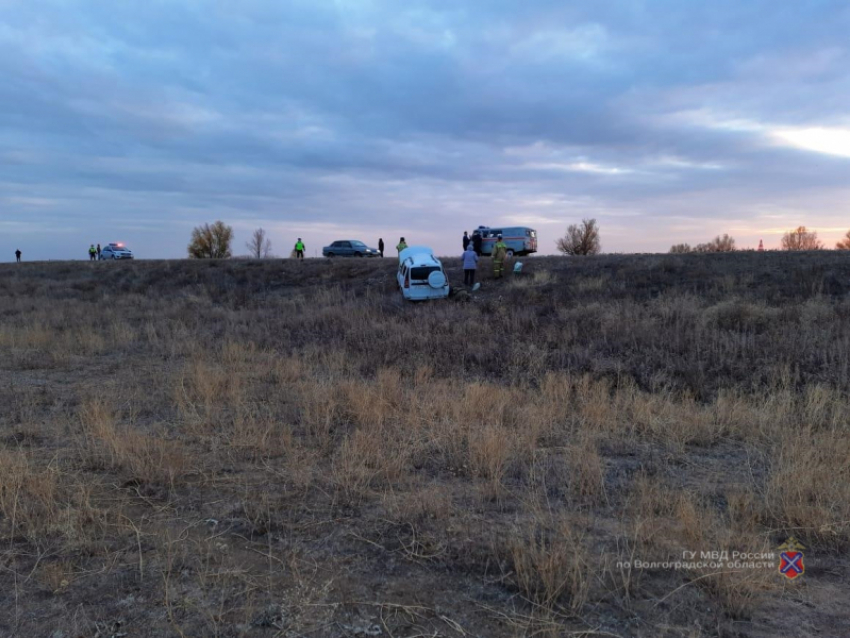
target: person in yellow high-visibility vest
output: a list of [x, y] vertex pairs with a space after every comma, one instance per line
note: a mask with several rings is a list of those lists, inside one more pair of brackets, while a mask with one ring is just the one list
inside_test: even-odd
[[296, 243], [294, 248], [295, 252], [296, 259], [304, 259], [304, 254], [305, 246], [300, 237], [299, 237]]
[[495, 278], [499, 278], [503, 277], [504, 271], [504, 262], [507, 255], [507, 245], [503, 242], [502, 235], [499, 234], [496, 242], [493, 247], [491, 255], [493, 264], [493, 273]]
[[401, 237], [399, 242], [397, 246], [397, 250], [399, 254], [399, 257], [402, 251], [408, 247], [404, 237]]

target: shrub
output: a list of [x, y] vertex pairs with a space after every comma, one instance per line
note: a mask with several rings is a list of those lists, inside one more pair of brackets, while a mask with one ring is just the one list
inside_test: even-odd
[[732, 252], [736, 250], [735, 245], [735, 240], [727, 234], [717, 236], [712, 240], [706, 243], [700, 244], [695, 247], [695, 252], [708, 252], [712, 253], [719, 252]]
[[204, 224], [193, 229], [191, 240], [187, 248], [189, 256], [193, 258], [209, 258], [218, 259], [231, 257], [231, 245], [233, 237], [233, 228], [217, 220], [214, 224]]
[[601, 250], [601, 244], [598, 225], [595, 219], [584, 219], [580, 225], [569, 225], [565, 236], [557, 240], [556, 245], [558, 251], [566, 255], [592, 255], [599, 254]]
[[823, 243], [819, 240], [815, 231], [809, 231], [804, 225], [784, 234], [781, 241], [781, 246], [783, 250], [793, 251], [814, 250], [820, 250], [824, 248]]

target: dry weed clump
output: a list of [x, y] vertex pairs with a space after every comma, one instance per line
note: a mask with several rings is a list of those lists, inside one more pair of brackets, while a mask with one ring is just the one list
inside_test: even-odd
[[780, 586], [776, 579], [776, 574], [768, 569], [748, 569], [729, 569], [703, 573], [697, 572], [693, 574], [696, 584], [708, 594], [710, 598], [716, 601], [720, 608], [727, 617], [735, 620], [751, 618], [762, 594], [766, 592], [779, 590]]
[[405, 475], [405, 469], [409, 466], [412, 447], [409, 441], [380, 435], [376, 430], [356, 429], [343, 440], [333, 458], [332, 474], [335, 485], [349, 502], [361, 501], [371, 489], [398, 481]]
[[471, 429], [468, 438], [469, 465], [471, 474], [487, 480], [489, 492], [493, 496], [499, 496], [512, 456], [512, 437], [509, 429], [501, 425], [484, 424], [478, 428]]
[[507, 556], [511, 571], [509, 578], [527, 599], [547, 610], [566, 610], [572, 614], [579, 614], [587, 601], [591, 586], [592, 570], [584, 538], [573, 523], [566, 519], [535, 511], [528, 522], [515, 527], [503, 550]]
[[708, 327], [724, 330], [732, 330], [745, 333], [753, 332], [758, 333], [765, 331], [776, 319], [779, 309], [769, 307], [764, 303], [755, 303], [740, 299], [732, 299], [723, 301], [706, 309], [703, 314], [703, 318]]
[[236, 451], [242, 450], [249, 458], [275, 458], [291, 452], [295, 445], [292, 428], [288, 421], [281, 421], [271, 406], [261, 403], [238, 407], [233, 417], [232, 434], [220, 437], [221, 445]]
[[[690, 551], [692, 560], [702, 559], [701, 552], [724, 551], [730, 556], [736, 551], [746, 555], [767, 554], [773, 551], [768, 538], [757, 529], [758, 514], [751, 508], [751, 495], [732, 493], [728, 495], [729, 506], [727, 512], [722, 512], [700, 495], [690, 491], [660, 490], [644, 477], [640, 478], [632, 506], [637, 514], [629, 531], [618, 538], [618, 551], [622, 561], [632, 564], [636, 555], [656, 561], [680, 561]], [[687, 579], [684, 584], [668, 592], [660, 602], [681, 594], [685, 587], [694, 586], [707, 594], [729, 619], [750, 618], [763, 593], [778, 590], [781, 586], [774, 571], [768, 567], [751, 568], [744, 563], [736, 566], [727, 556], [724, 563], [697, 569], [686, 568]], [[621, 565], [617, 570], [608, 565], [609, 578], [618, 594], [630, 601], [634, 593], [635, 582], [646, 578], [646, 574]], [[664, 534], [663, 529], [675, 532]]]
[[124, 472], [126, 480], [147, 484], [162, 485], [173, 488], [176, 482], [189, 472], [192, 467], [187, 453], [179, 440], [143, 433], [117, 423], [117, 416], [103, 398], [94, 398], [84, 401], [80, 409], [80, 420], [82, 427], [81, 453], [88, 466]]
[[0, 450], [0, 529], [5, 528], [4, 536], [11, 538], [19, 534], [33, 542], [38, 542], [59, 524], [61, 513], [60, 501], [64, 496], [58, 471], [54, 466], [40, 467], [22, 450]]
[[381, 502], [387, 518], [398, 523], [409, 522], [415, 524], [422, 524], [431, 521], [448, 521], [456, 512], [449, 486], [443, 484], [431, 482], [404, 492], [389, 489], [381, 494]]
[[605, 462], [599, 452], [595, 434], [587, 432], [582, 432], [574, 440], [566, 449], [567, 474], [569, 483], [568, 489], [575, 502], [591, 506], [599, 506], [605, 504], [607, 500], [605, 481]]
[[509, 279], [508, 286], [512, 288], [529, 288], [546, 286], [554, 283], [555, 279], [550, 271], [546, 270], [536, 270], [531, 273]]
[[788, 431], [781, 439], [777, 440], [770, 456], [770, 467], [765, 489], [766, 517], [769, 523], [782, 529], [796, 530], [796, 535], [834, 550], [846, 549], [850, 540], [850, 440], [845, 432], [818, 431], [810, 428], [797, 431]]
[[642, 557], [649, 559], [662, 559], [670, 549], [678, 544], [678, 539], [671, 538], [669, 532], [676, 510], [679, 495], [664, 477], [650, 475], [644, 470], [634, 476], [629, 492], [625, 497], [625, 514], [623, 518], [624, 529], [619, 537], [627, 539]]

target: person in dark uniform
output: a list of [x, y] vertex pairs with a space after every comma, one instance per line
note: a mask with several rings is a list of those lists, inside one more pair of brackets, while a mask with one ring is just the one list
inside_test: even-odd
[[381, 257], [385, 256], [384, 255], [384, 243], [382, 238], [379, 238], [378, 245], [378, 249]]
[[20, 263], [21, 261], [22, 251], [21, 253], [20, 249], [17, 249], [15, 252], [17, 262]]
[[468, 235], [468, 231], [464, 231], [462, 241], [463, 249], [464, 253], [467, 249], [469, 245], [471, 240]]
[[477, 255], [482, 256], [482, 237], [480, 232], [473, 234], [472, 240], [473, 248]]

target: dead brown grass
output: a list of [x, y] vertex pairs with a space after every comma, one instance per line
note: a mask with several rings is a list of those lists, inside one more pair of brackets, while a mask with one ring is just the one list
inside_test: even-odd
[[[849, 570], [842, 553], [850, 546], [850, 374], [850, 310], [839, 275], [844, 265], [809, 263], [803, 255], [790, 276], [769, 260], [742, 265], [742, 256], [686, 256], [576, 261], [528, 260], [522, 279], [486, 284], [473, 302], [415, 306], [399, 303], [392, 288], [391, 263], [137, 263], [109, 269], [28, 265], [0, 283], [0, 635], [182, 635], [239, 636], [336, 635], [455, 636], [609, 635], [642, 636], [776, 636], [775, 610], [803, 590], [824, 636], [847, 620], [845, 608], [831, 592], [846, 591]], [[805, 544], [812, 567], [801, 582], [788, 583], [771, 568], [637, 568], [636, 561], [676, 561], [687, 551], [771, 552], [792, 533]], [[95, 310], [108, 300], [116, 310], [108, 318]]]

